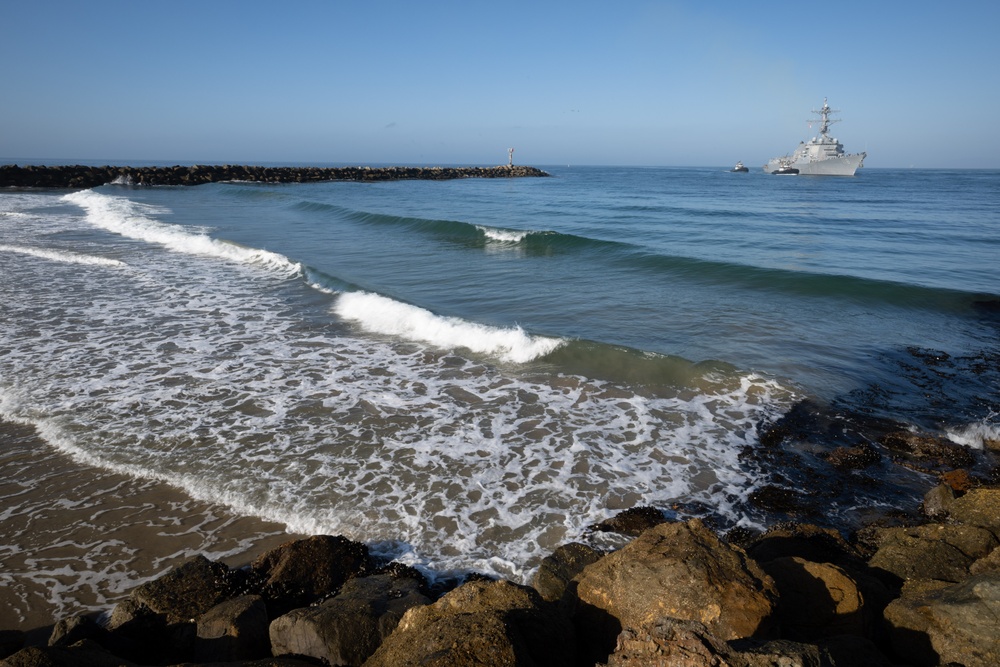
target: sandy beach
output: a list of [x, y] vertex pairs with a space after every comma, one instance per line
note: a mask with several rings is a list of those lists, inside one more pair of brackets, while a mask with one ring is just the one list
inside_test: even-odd
[[177, 490], [158, 482], [142, 481], [79, 464], [49, 448], [30, 427], [0, 421], [0, 615], [4, 629], [30, 630], [51, 624], [54, 618], [109, 609], [138, 583], [160, 575], [195, 554], [205, 554], [235, 567], [244, 565], [256, 555], [292, 538], [280, 524], [234, 515], [224, 508], [191, 500]]

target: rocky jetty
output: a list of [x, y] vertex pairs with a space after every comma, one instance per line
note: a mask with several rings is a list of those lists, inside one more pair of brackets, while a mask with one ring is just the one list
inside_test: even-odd
[[474, 576], [450, 586], [431, 587], [420, 572], [399, 563], [376, 561], [365, 545], [337, 536], [319, 536], [288, 542], [238, 570], [197, 555], [156, 580], [139, 585], [102, 620], [83, 615], [57, 621], [46, 645], [24, 646], [24, 633], [0, 630], [0, 664], [15, 667], [50, 665], [347, 665], [372, 667], [505, 665], [510, 666], [707, 667], [937, 665], [994, 666], [1000, 661], [1000, 488], [982, 485], [960, 474], [950, 474], [923, 499], [921, 522], [866, 527], [848, 539], [835, 530], [806, 523], [783, 523], [757, 535], [738, 530], [721, 537], [702, 520], [657, 521], [654, 509], [632, 510], [600, 527], [634, 532], [641, 517], [641, 532], [621, 549], [606, 554], [576, 542], [562, 546], [542, 562], [532, 586]]
[[278, 183], [342, 181], [443, 180], [470, 178], [546, 177], [547, 173], [534, 167], [505, 165], [493, 167], [277, 167], [237, 165], [206, 165], [151, 167], [105, 166], [30, 166], [0, 165], [0, 187], [91, 188], [110, 183], [133, 185], [196, 185], [215, 182], [232, 181]]

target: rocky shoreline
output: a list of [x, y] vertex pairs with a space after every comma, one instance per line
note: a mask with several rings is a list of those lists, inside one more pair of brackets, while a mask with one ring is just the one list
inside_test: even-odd
[[150, 167], [68, 165], [62, 166], [35, 166], [1, 165], [0, 170], [0, 187], [91, 188], [110, 183], [119, 183], [129, 185], [196, 185], [215, 182], [233, 181], [279, 183], [341, 181], [447, 180], [469, 178], [545, 177], [550, 175], [534, 167], [506, 165], [491, 167], [272, 167], [245, 165], [205, 165]]
[[198, 555], [157, 579], [138, 586], [104, 620], [85, 615], [57, 620], [45, 645], [25, 646], [25, 632], [0, 630], [0, 664], [16, 667], [51, 665], [363, 665], [373, 667], [412, 665], [484, 665], [649, 667], [662, 665], [755, 667], [769, 665], [831, 666], [960, 664], [970, 667], [1000, 664], [1000, 487], [985, 485], [955, 469], [925, 495], [916, 523], [864, 527], [848, 539], [835, 530], [806, 523], [783, 522], [762, 533], [735, 530], [720, 536], [703, 520], [669, 521], [655, 508], [632, 508], [592, 528], [635, 536], [623, 548], [606, 554], [578, 542], [561, 546], [543, 561], [531, 586], [477, 576], [433, 586], [415, 569], [396, 562], [378, 562], [365, 545], [339, 536], [317, 536], [291, 541], [258, 557], [249, 567], [235, 569]]

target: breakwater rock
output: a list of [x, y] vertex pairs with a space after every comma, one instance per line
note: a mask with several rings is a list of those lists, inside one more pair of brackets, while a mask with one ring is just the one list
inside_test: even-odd
[[318, 536], [287, 542], [239, 570], [197, 555], [157, 579], [138, 585], [104, 620], [81, 615], [57, 621], [46, 645], [23, 647], [23, 633], [0, 630], [0, 665], [170, 665], [175, 664], [437, 666], [487, 665], [576, 667], [731, 666], [799, 665], [820, 667], [960, 664], [969, 667], [1000, 663], [1000, 488], [944, 483], [928, 492], [921, 507], [923, 520], [907, 525], [867, 527], [848, 539], [835, 530], [804, 523], [784, 523], [756, 535], [738, 529], [723, 537], [700, 519], [654, 522], [624, 547], [607, 554], [574, 542], [560, 547], [542, 562], [532, 587], [474, 575], [461, 582], [431, 585], [418, 570], [396, 562], [378, 562], [364, 545], [342, 537]]
[[272, 167], [245, 165], [208, 165], [148, 167], [67, 165], [63, 166], [34, 166], [2, 165], [0, 169], [0, 187], [91, 188], [110, 183], [134, 185], [196, 185], [215, 182], [233, 181], [277, 183], [293, 183], [335, 181], [447, 180], [467, 178], [505, 178], [550, 176], [546, 172], [530, 166], [461, 167]]

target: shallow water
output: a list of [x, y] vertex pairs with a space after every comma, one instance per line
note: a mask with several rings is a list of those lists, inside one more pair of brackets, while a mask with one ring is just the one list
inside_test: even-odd
[[[0, 192], [0, 418], [33, 429], [25, 462], [20, 436], [4, 438], [10, 492], [0, 510], [23, 517], [56, 516], [36, 542], [25, 528], [3, 527], [4, 576], [50, 592], [47, 604], [99, 608], [121, 592], [120, 573], [153, 572], [195, 549], [233, 555], [273, 538], [276, 525], [293, 532], [342, 534], [432, 573], [471, 569], [526, 582], [539, 559], [566, 540], [591, 539], [586, 527], [620, 509], [642, 504], [712, 515], [722, 525], [762, 525], [772, 518], [745, 502], [773, 473], [745, 454], [757, 446], [758, 429], [806, 397], [945, 433], [973, 448], [998, 433], [997, 319], [990, 308], [1000, 290], [997, 172], [864, 172], [854, 179], [784, 178], [710, 170], [555, 168], [548, 179], [288, 185], [229, 183], [190, 188], [105, 186], [88, 192]], [[849, 526], [866, 507], [910, 504], [931, 481], [910, 470], [888, 471], [880, 489], [861, 499], [834, 498], [826, 518], [833, 525]], [[44, 543], [74, 545], [101, 592], [75, 573], [50, 588], [32, 569]], [[71, 466], [80, 481], [53, 487], [49, 468]], [[92, 542], [93, 536], [120, 524], [130, 538]], [[152, 569], [130, 551], [150, 548]], [[160, 530], [173, 521], [185, 530]]]

